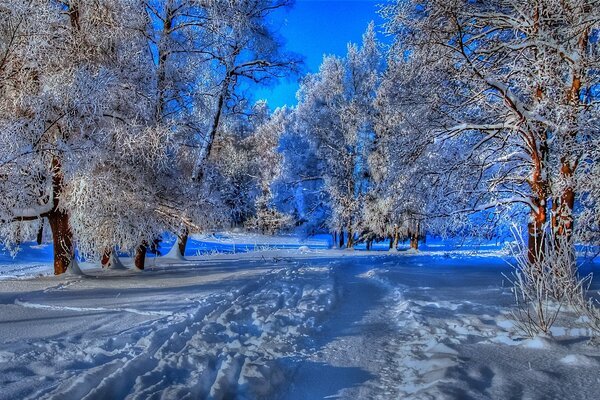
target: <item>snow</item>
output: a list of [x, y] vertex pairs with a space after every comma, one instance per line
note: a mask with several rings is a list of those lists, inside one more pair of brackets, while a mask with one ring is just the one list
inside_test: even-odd
[[125, 269], [102, 269], [91, 263], [80, 262], [82, 275], [38, 276], [27, 268], [0, 283], [0, 399], [85, 399], [276, 398], [295, 399], [334, 398], [481, 399], [494, 398], [569, 399], [594, 398], [600, 387], [597, 377], [600, 349], [590, 343], [584, 320], [558, 320], [551, 337], [523, 338], [510, 312], [514, 299], [502, 276], [509, 268], [503, 259], [458, 252], [447, 258], [444, 250], [425, 249], [417, 254], [313, 249], [311, 244], [308, 251], [292, 247], [240, 253], [207, 254], [180, 259], [149, 258], [146, 271], [134, 272], [131, 258], [120, 259]]

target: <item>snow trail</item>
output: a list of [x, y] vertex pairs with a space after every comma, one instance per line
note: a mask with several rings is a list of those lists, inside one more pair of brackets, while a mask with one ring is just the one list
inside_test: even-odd
[[0, 293], [0, 399], [232, 399], [317, 399], [321, 398], [428, 399], [550, 398], [558, 392], [563, 399], [591, 398], [600, 388], [595, 374], [600, 363], [600, 350], [586, 344], [581, 327], [563, 325], [561, 320], [554, 329], [555, 338], [525, 340], [515, 335], [509, 309], [513, 300], [510, 290], [502, 285], [501, 267], [477, 260], [470, 267], [464, 259], [441, 263], [434, 258], [346, 257], [310, 259], [266, 258], [261, 253], [260, 259], [197, 264], [185, 262], [160, 266], [132, 278], [128, 272], [88, 270], [85, 279], [58, 280], [54, 278], [4, 281]]
[[[136, 330], [130, 338], [140, 337], [135, 341], [126, 340], [121, 348], [111, 339], [96, 346], [109, 353], [104, 362], [93, 361], [90, 368], [80, 369], [59, 384], [30, 394], [30, 399], [99, 399], [198, 398], [225, 399], [234, 395], [251, 398], [258, 398], [273, 394], [290, 372], [277, 359], [302, 352], [299, 340], [319, 329], [320, 316], [329, 310], [335, 302], [335, 293], [329, 269], [298, 266], [274, 271], [238, 289], [205, 298], [191, 315], [173, 314], [162, 318]], [[85, 312], [85, 308], [49, 306], [16, 301], [21, 306]], [[127, 309], [87, 308], [94, 311], [132, 311]]]

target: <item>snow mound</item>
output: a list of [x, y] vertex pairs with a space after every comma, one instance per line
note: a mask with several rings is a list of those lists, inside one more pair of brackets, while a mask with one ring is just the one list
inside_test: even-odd
[[175, 242], [167, 254], [161, 258], [168, 260], [173, 260], [182, 261], [186, 259], [181, 255], [181, 254], [179, 250], [179, 246], [177, 241], [175, 241]]
[[524, 340], [521, 344], [521, 346], [531, 349], [550, 349], [554, 347], [554, 343], [547, 337], [541, 336], [537, 336], [530, 339]]
[[80, 268], [78, 263], [76, 259], [72, 259], [72, 260], [68, 267], [66, 272], [65, 273], [66, 276], [83, 276], [85, 275]]
[[561, 363], [572, 366], [579, 366], [596, 367], [600, 365], [600, 363], [594, 358], [579, 354], [570, 354], [560, 359]]
[[310, 252], [310, 248], [308, 246], [304, 245], [302, 247], [301, 245], [298, 249], [299, 252], [304, 253]]
[[115, 270], [127, 270], [127, 269], [122, 263], [119, 258], [115, 253], [116, 252], [111, 252], [110, 258], [107, 266], [106, 269]]

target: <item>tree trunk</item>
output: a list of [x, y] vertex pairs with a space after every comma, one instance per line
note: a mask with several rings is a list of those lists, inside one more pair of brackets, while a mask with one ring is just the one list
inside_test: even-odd
[[351, 249], [354, 245], [354, 234], [352, 229], [349, 225], [348, 229], [347, 248]]
[[546, 210], [539, 200], [533, 199], [535, 205], [537, 202], [538, 208], [538, 212], [532, 209], [530, 213], [530, 220], [528, 224], [528, 259], [531, 265], [535, 264], [543, 258], [545, 247], [545, 234], [546, 214]]
[[73, 234], [70, 225], [69, 216], [68, 212], [59, 208], [59, 201], [64, 185], [61, 163], [58, 157], [54, 156], [52, 160], [52, 174], [53, 208], [47, 215], [48, 220], [51, 230], [53, 242], [54, 262], [54, 274], [58, 275], [66, 272], [74, 256], [74, 249]]
[[110, 247], [106, 247], [102, 255], [101, 262], [102, 269], [103, 268], [108, 268], [109, 266], [112, 250]]
[[66, 272], [73, 258], [74, 254], [73, 235], [70, 226], [68, 214], [61, 210], [54, 210], [48, 214], [48, 220], [51, 228], [54, 248], [54, 270], [55, 276]]
[[332, 233], [333, 239], [333, 247], [337, 247], [337, 231], [335, 231]]
[[420, 231], [419, 233], [420, 229], [419, 222], [418, 224], [417, 222], [415, 231], [411, 232], [409, 236], [410, 236], [410, 248], [416, 250], [418, 250], [418, 246]]
[[413, 232], [410, 236], [410, 248], [416, 250], [418, 250], [418, 235], [414, 233]]
[[177, 237], [177, 244], [180, 256], [184, 257], [189, 235], [189, 232], [187, 228], [187, 227], [182, 230], [182, 231]]
[[147, 242], [143, 241], [137, 248], [135, 252], [134, 264], [136, 268], [140, 270], [144, 270], [145, 266], [145, 262], [147, 247]]
[[203, 167], [205, 160], [209, 159], [212, 149], [213, 143], [217, 133], [226, 98], [228, 94], [231, 81], [231, 72], [227, 70], [226, 76], [222, 84], [221, 92], [217, 101], [217, 108], [212, 122], [210, 131], [208, 132], [208, 136], [204, 139], [205, 143], [201, 147], [199, 156], [196, 162], [193, 173], [193, 180], [198, 182], [202, 180], [204, 174]]
[[394, 225], [393, 242], [392, 246], [390, 247], [395, 250], [399, 249], [398, 248], [399, 242], [400, 237], [399, 228], [397, 225]]
[[393, 244], [394, 240], [393, 236], [389, 236], [389, 250], [392, 250], [393, 248]]
[[345, 243], [344, 240], [344, 231], [342, 230], [340, 231], [339, 240], [339, 248], [341, 249], [343, 248]]
[[44, 218], [41, 218], [40, 221], [40, 226], [37, 233], [36, 241], [37, 245], [41, 245], [43, 241], [43, 237], [44, 221], [45, 221]]

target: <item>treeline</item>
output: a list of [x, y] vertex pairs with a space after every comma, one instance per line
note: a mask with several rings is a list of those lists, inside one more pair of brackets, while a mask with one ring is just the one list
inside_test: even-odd
[[274, 10], [289, 6], [288, 1], [123, 0], [102, 2], [80, 0], [64, 2], [0, 2], [2, 25], [0, 33], [0, 135], [1, 235], [7, 246], [37, 235], [47, 219], [55, 246], [55, 272], [66, 271], [76, 246], [83, 255], [109, 260], [114, 247], [137, 254], [136, 265], [142, 269], [147, 246], [164, 231], [176, 232], [181, 256], [190, 233], [240, 225], [269, 234], [288, 228], [307, 233], [331, 232], [338, 247], [389, 239], [391, 249], [406, 239], [414, 249], [426, 233], [488, 237], [506, 236], [514, 226], [527, 226], [528, 258], [534, 264], [548, 249], [580, 243], [598, 245], [600, 227], [600, 91], [600, 5], [591, 0], [493, 1], [399, 1], [381, 8], [390, 45], [378, 43], [375, 25], [369, 25], [360, 45], [349, 44], [345, 57], [325, 56], [319, 71], [302, 78], [297, 106], [270, 111], [264, 102], [253, 103], [246, 94], [255, 86], [297, 72], [298, 58], [283, 51], [281, 41], [270, 28], [269, 17]]
[[[0, 237], [9, 249], [24, 240], [44, 237], [44, 225], [49, 227], [54, 245], [54, 268], [57, 275], [69, 269], [76, 247], [81, 255], [108, 263], [115, 248], [134, 253], [136, 266], [143, 269], [146, 250], [166, 230], [178, 234], [178, 249], [183, 254], [189, 233], [226, 225], [229, 218], [255, 211], [238, 208], [236, 202], [243, 195], [245, 204], [265, 212], [269, 191], [264, 182], [271, 172], [260, 163], [276, 163], [276, 140], [271, 136], [278, 117], [269, 115], [263, 103], [251, 104], [246, 94], [252, 87], [295, 72], [299, 65], [298, 57], [286, 53], [268, 18], [275, 10], [290, 6], [289, 0], [178, 0], [50, 1], [0, 1]], [[252, 179], [240, 179], [239, 174], [252, 175]]]
[[283, 140], [296, 143], [285, 148], [287, 180], [303, 187], [301, 205], [291, 207], [313, 226], [336, 232], [340, 245], [351, 247], [356, 238], [367, 242], [379, 238], [411, 238], [413, 248], [424, 233], [493, 237], [510, 235], [511, 227], [527, 225], [528, 258], [533, 263], [551, 247], [577, 242], [597, 246], [599, 227], [600, 86], [600, 7], [595, 1], [541, 1], [509, 2], [421, 1], [399, 1], [380, 10], [387, 21], [384, 28], [394, 41], [387, 49], [376, 43], [373, 25], [365, 33], [362, 46], [349, 45], [346, 57], [326, 56], [319, 71], [304, 79]]

